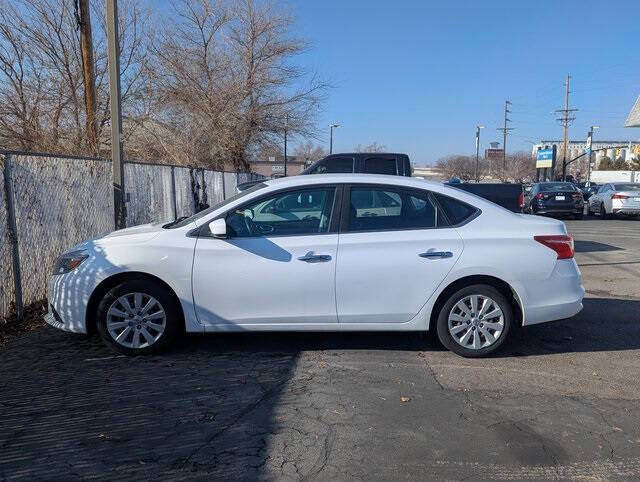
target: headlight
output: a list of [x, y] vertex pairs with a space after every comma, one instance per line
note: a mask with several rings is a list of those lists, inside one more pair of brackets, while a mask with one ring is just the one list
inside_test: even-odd
[[74, 251], [66, 253], [59, 257], [56, 261], [54, 265], [53, 272], [54, 275], [66, 274], [78, 267], [82, 263], [89, 257], [88, 253], [83, 250], [78, 251]]

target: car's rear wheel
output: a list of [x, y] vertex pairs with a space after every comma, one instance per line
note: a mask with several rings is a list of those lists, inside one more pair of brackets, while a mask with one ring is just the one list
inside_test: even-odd
[[140, 355], [158, 352], [168, 346], [175, 338], [179, 331], [180, 318], [177, 304], [173, 296], [160, 284], [152, 281], [142, 280], [132, 280], [121, 283], [109, 290], [98, 305], [96, 325], [103, 342], [111, 349], [126, 355]]
[[511, 305], [505, 296], [493, 286], [481, 284], [477, 284], [460, 289], [449, 297], [440, 310], [437, 323], [437, 335], [445, 347], [457, 354], [466, 357], [481, 357], [493, 353], [501, 347], [507, 339], [514, 317]]

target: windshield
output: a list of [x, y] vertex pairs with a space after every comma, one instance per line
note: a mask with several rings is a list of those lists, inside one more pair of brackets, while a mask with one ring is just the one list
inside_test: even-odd
[[540, 184], [540, 191], [573, 191], [577, 190], [572, 183], [546, 183], [544, 184]]
[[640, 190], [640, 184], [638, 183], [626, 183], [622, 184], [615, 184], [615, 190], [618, 191], [633, 191]]
[[207, 215], [212, 212], [225, 206], [249, 194], [266, 187], [266, 183], [259, 183], [251, 187], [234, 195], [215, 205], [201, 211], [192, 216], [188, 217], [179, 218], [175, 221], [164, 225], [163, 228], [168, 229], [183, 227]]

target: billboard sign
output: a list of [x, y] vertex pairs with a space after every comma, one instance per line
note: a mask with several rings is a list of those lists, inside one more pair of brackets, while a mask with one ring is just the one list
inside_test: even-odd
[[546, 148], [544, 149], [538, 149], [537, 153], [536, 164], [536, 169], [545, 168], [550, 168], [554, 167], [555, 159], [555, 148]]
[[485, 158], [489, 160], [502, 160], [504, 151], [503, 149], [491, 148], [487, 149], [485, 149]]

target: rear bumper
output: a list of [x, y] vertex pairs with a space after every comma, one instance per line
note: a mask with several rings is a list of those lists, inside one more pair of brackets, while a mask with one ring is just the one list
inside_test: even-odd
[[541, 280], [534, 280], [520, 283], [518, 294], [521, 298], [524, 311], [523, 325], [530, 325], [573, 317], [582, 310], [582, 302], [585, 292], [578, 266], [574, 259], [557, 261], [555, 269], [547, 279]]
[[620, 207], [615, 207], [611, 210], [614, 214], [635, 215], [640, 215], [640, 208]]
[[557, 215], [578, 214], [582, 213], [584, 208], [582, 203], [581, 205], [549, 206], [533, 206], [533, 210], [535, 214], [544, 215]]

